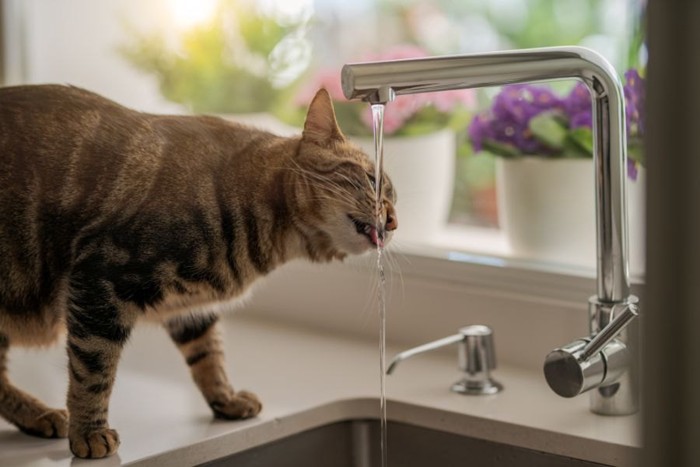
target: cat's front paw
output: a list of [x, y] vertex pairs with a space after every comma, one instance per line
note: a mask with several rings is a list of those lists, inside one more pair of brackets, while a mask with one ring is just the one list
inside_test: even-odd
[[25, 423], [18, 425], [22, 431], [28, 434], [44, 438], [66, 438], [68, 435], [68, 411], [61, 409], [51, 409], [34, 418], [23, 420]]
[[209, 404], [213, 411], [216, 418], [232, 420], [250, 418], [255, 416], [262, 410], [262, 405], [256, 395], [247, 391], [240, 391], [229, 396], [228, 400], [222, 401], [214, 401]]
[[114, 454], [117, 450], [120, 443], [119, 436], [115, 430], [107, 428], [101, 428], [85, 434], [75, 434], [71, 433], [70, 438], [70, 447], [71, 451], [76, 457], [93, 459], [106, 457]]

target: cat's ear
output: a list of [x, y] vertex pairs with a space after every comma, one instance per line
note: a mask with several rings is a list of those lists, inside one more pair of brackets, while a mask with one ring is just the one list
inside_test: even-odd
[[312, 143], [322, 147], [327, 147], [333, 144], [334, 141], [340, 141], [344, 140], [344, 136], [337, 123], [330, 95], [325, 89], [321, 88], [316, 94], [311, 103], [308, 110], [302, 136], [303, 141]]

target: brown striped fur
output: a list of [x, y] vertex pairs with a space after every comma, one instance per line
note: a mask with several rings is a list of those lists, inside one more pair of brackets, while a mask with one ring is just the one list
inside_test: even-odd
[[[336, 123], [329, 95], [321, 89], [311, 103], [302, 136], [283, 137], [208, 116], [159, 116], [133, 111], [85, 90], [67, 86], [45, 85], [0, 88], [0, 415], [27, 433], [45, 437], [69, 437], [72, 452], [78, 457], [99, 458], [117, 451], [119, 435], [108, 426], [108, 403], [120, 354], [134, 324], [143, 319], [162, 323], [190, 366], [193, 379], [217, 418], [238, 419], [254, 416], [262, 409], [259, 400], [250, 392], [233, 390], [225, 372], [216, 305], [239, 299], [253, 282], [294, 257], [327, 262], [374, 248], [366, 226], [375, 224], [373, 165], [367, 156], [346, 140]], [[66, 410], [51, 409], [11, 384], [5, 367], [9, 345], [49, 345], [66, 330], [70, 380]], [[397, 225], [391, 182], [384, 184], [381, 230], [386, 242]]]

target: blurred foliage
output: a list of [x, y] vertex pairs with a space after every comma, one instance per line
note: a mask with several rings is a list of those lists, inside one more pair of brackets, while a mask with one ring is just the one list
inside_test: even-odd
[[439, 11], [444, 12], [444, 18], [453, 26], [458, 29], [458, 40], [452, 44], [453, 50], [433, 50], [437, 53], [454, 53], [478, 51], [488, 50], [473, 50], [468, 42], [479, 43], [481, 38], [474, 36], [474, 32], [461, 27], [483, 21], [489, 25], [488, 29], [498, 36], [498, 47], [502, 49], [513, 49], [576, 44], [593, 34], [603, 34], [601, 19], [606, 15], [610, 4], [609, 0], [462, 0], [434, 0], [430, 2], [423, 0], [377, 0], [382, 14], [397, 15], [406, 27], [402, 28], [402, 39], [426, 46], [424, 37], [419, 28], [409, 24], [417, 19], [416, 10], [421, 13]]
[[632, 21], [632, 31], [631, 38], [628, 50], [627, 61], [627, 67], [638, 69], [643, 77], [646, 65], [646, 9], [641, 4], [637, 4], [637, 9], [634, 13]]
[[[359, 23], [356, 10], [369, 4], [316, 7], [318, 12], [325, 11], [328, 17], [315, 17], [313, 25], [307, 20], [280, 21], [256, 9], [252, 1], [247, 8], [241, 5], [244, 0], [220, 0], [219, 11], [213, 20], [185, 31], [173, 40], [173, 33], [132, 33], [133, 40], [122, 48], [122, 53], [134, 66], [157, 77], [163, 95], [169, 100], [184, 104], [192, 111], [226, 113], [267, 111], [284, 109], [297, 93], [294, 82], [278, 78], [295, 67], [305, 66], [308, 62], [300, 51], [280, 46], [303, 36], [310, 26], [318, 26], [314, 46], [327, 51], [316, 56], [335, 65], [346, 57], [359, 56], [372, 50], [349, 50], [374, 43], [385, 47], [396, 44], [416, 44], [435, 54], [482, 52], [493, 50], [579, 44], [587, 38], [611, 34], [603, 30], [610, 7], [610, 0], [377, 0], [368, 6], [376, 6], [377, 31], [366, 28], [373, 23]], [[485, 194], [493, 200], [495, 164], [493, 156], [475, 155], [467, 139], [468, 120], [460, 122], [461, 116], [449, 123], [456, 128], [460, 143], [457, 158], [457, 175], [452, 220], [494, 226], [497, 220], [490, 202], [480, 201]], [[621, 54], [627, 65], [636, 66], [644, 40], [638, 18], [628, 53]], [[417, 122], [415, 128], [427, 129], [437, 122], [424, 113], [426, 120]], [[494, 90], [484, 90], [478, 97], [487, 106]], [[338, 102], [336, 109], [339, 115], [351, 111]], [[357, 129], [343, 128], [348, 133], [361, 133], [359, 120]], [[328, 20], [331, 27], [323, 29], [323, 20]], [[302, 117], [288, 114], [285, 120]]]
[[487, 17], [491, 23], [508, 42], [515, 48], [524, 48], [578, 44], [589, 35], [600, 32], [600, 21], [599, 14], [604, 6], [603, 0], [527, 0], [527, 20], [518, 27], [514, 28], [510, 26], [508, 19], [509, 15], [502, 15], [493, 9], [488, 10]]
[[[496, 49], [512, 49], [579, 44], [592, 36], [608, 34], [603, 30], [603, 19], [609, 12], [610, 3], [603, 0], [492, 0], [488, 2], [481, 0], [437, 0], [431, 3], [435, 8], [444, 12], [443, 24], [450, 24], [454, 29], [452, 41], [429, 41], [444, 46], [448, 44], [453, 48], [433, 49], [433, 53], [450, 53], [483, 52]], [[485, 151], [475, 155], [467, 137], [466, 124], [458, 134], [459, 145], [456, 163], [455, 191], [450, 217], [451, 222], [485, 226], [498, 226], [495, 202], [495, 157]], [[432, 11], [423, 9], [421, 16], [411, 11], [425, 7], [425, 2], [421, 0], [380, 0], [382, 12], [395, 11], [403, 23], [403, 39], [428, 47], [426, 43], [425, 32], [415, 27], [415, 17], [424, 16]], [[576, 142], [585, 149], [591, 145], [589, 131], [586, 135], [575, 134]], [[489, 106], [493, 90], [482, 90], [480, 100], [484, 106]], [[562, 83], [553, 83], [553, 88], [562, 91], [571, 87], [572, 81]], [[493, 35], [491, 42], [481, 50], [476, 44], [484, 44], [481, 36]], [[478, 35], [468, 27], [473, 25], [483, 26]], [[635, 34], [632, 40], [631, 48], [635, 46], [634, 41], [641, 42], [641, 34]], [[622, 52], [622, 56], [631, 64], [637, 63]]]
[[133, 30], [131, 43], [121, 47], [121, 52], [135, 67], [157, 77], [162, 95], [171, 101], [183, 104], [195, 112], [230, 113], [260, 112], [269, 110], [279, 97], [283, 87], [278, 84], [278, 77], [296, 64], [289, 62], [279, 48], [290, 37], [302, 35], [306, 25], [304, 21], [282, 24], [275, 19], [233, 0], [220, 0], [216, 15], [208, 22], [194, 26], [174, 38], [165, 32], [143, 33]]

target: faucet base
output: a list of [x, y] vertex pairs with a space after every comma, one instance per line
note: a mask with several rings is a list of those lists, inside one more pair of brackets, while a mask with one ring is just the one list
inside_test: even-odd
[[[610, 384], [604, 384], [590, 391], [590, 411], [600, 415], [630, 415], [639, 411], [640, 388], [639, 379], [639, 320], [634, 320], [617, 335], [616, 340], [626, 348], [626, 352], [619, 352], [620, 356], [628, 352], [629, 356], [624, 364], [615, 365], [611, 358], [610, 364], [625, 370], [606, 379], [614, 382]], [[626, 306], [633, 305], [638, 306], [639, 298], [631, 294], [626, 300], [618, 303], [609, 303], [603, 302], [594, 296], [589, 299], [590, 328], [592, 335], [596, 334], [606, 327]]]
[[[638, 412], [639, 408], [636, 399], [639, 396], [633, 395], [623, 394], [625, 388], [629, 388], [631, 384], [627, 381], [621, 381], [608, 386], [598, 388], [590, 393], [590, 411], [598, 415], [621, 416], [628, 415], [632, 415]], [[635, 399], [631, 402], [630, 403], [630, 399]]]
[[460, 394], [469, 395], [491, 395], [499, 393], [503, 390], [503, 385], [490, 378], [488, 379], [475, 381], [466, 378], [455, 383], [451, 388], [452, 391]]

